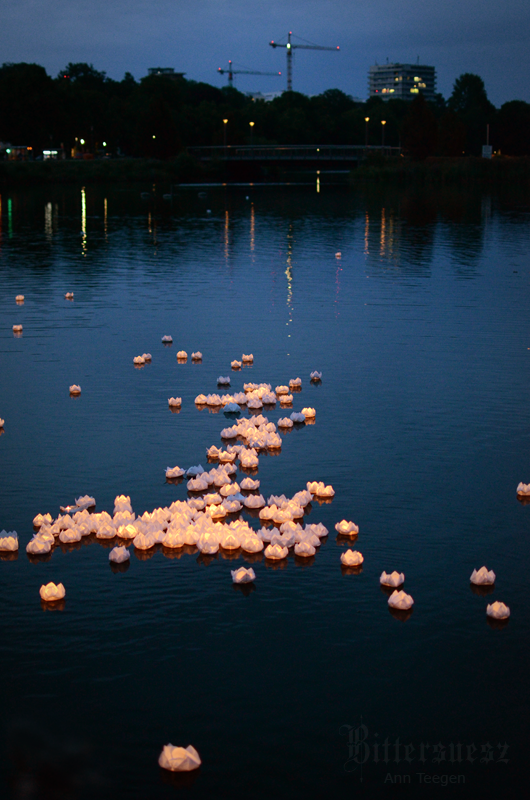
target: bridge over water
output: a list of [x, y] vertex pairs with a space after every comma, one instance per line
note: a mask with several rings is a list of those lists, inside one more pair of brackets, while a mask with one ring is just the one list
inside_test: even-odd
[[276, 165], [286, 168], [290, 166], [294, 168], [347, 170], [356, 166], [371, 155], [378, 153], [387, 157], [398, 157], [401, 151], [399, 147], [345, 145], [238, 145], [234, 146], [218, 146], [188, 147], [188, 153], [203, 164], [224, 163], [228, 165], [243, 165], [269, 166]]

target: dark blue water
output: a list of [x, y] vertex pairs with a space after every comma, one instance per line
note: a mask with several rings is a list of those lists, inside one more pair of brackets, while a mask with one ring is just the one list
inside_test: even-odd
[[[530, 481], [530, 295], [530, 207], [524, 199], [456, 194], [281, 188], [182, 190], [172, 200], [141, 201], [140, 190], [91, 187], [1, 192], [0, 258], [0, 417], [6, 421], [0, 440], [0, 528], [19, 532], [19, 559], [0, 562], [2, 747], [0, 759], [2, 797], [161, 798], [178, 796], [272, 798], [435, 796], [444, 788], [463, 798], [519, 792], [526, 783], [529, 621], [529, 509], [516, 500], [517, 483]], [[55, 547], [50, 560], [32, 563], [25, 553], [33, 518], [90, 493], [111, 514], [115, 495], [127, 494], [137, 514], [187, 498], [186, 487], [165, 482], [165, 467], [206, 463], [205, 449], [219, 442], [227, 418], [195, 407], [194, 396], [217, 391], [217, 376], [230, 374], [234, 392], [248, 381], [282, 384], [300, 375], [304, 385], [292, 408], [316, 407], [316, 423], [284, 434], [281, 455], [259, 458], [262, 494], [293, 494], [314, 479], [332, 484], [337, 494], [329, 504], [313, 502], [306, 521], [324, 523], [331, 533], [306, 566], [292, 556], [280, 567], [255, 558], [255, 590], [247, 595], [233, 588], [229, 571], [249, 559], [218, 556], [206, 564], [192, 548], [132, 560], [126, 573], [112, 573], [106, 545], [92, 539], [76, 547]], [[157, 758], [165, 743], [196, 746], [204, 765], [184, 786], [159, 770]], [[405, 622], [391, 615], [378, 576], [394, 569], [404, 572], [415, 610]], [[343, 575], [334, 524], [344, 518], [354, 520], [361, 529], [355, 546], [365, 557], [361, 574]], [[44, 612], [37, 590], [50, 580], [66, 585], [64, 610]], [[495, 591], [486, 597], [472, 593], [468, 576], [484, 564], [497, 573]], [[500, 630], [488, 624], [485, 605], [498, 598], [510, 606], [512, 618]], [[254, 365], [234, 374], [229, 365], [243, 353], [254, 353]], [[202, 364], [176, 362], [179, 349], [203, 352]], [[131, 359], [149, 351], [153, 362], [138, 371]], [[182, 411], [171, 414], [166, 399], [181, 395]], [[324, 372], [321, 385], [309, 384], [311, 370]], [[274, 422], [286, 414], [278, 406], [265, 414]], [[68, 396], [74, 382], [83, 387], [79, 399]], [[23, 324], [22, 337], [13, 337], [12, 324]], [[173, 335], [173, 347], [162, 346], [164, 334]], [[243, 514], [257, 529], [260, 520]]]

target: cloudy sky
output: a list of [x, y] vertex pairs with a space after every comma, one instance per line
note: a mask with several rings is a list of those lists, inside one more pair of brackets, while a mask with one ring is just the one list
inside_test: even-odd
[[235, 68], [282, 72], [282, 77], [236, 76], [236, 86], [242, 91], [273, 91], [286, 88], [285, 49], [272, 49], [269, 40], [284, 41], [288, 31], [315, 44], [341, 47], [340, 52], [297, 51], [294, 56], [293, 89], [313, 95], [333, 87], [364, 99], [367, 95], [367, 76], [369, 65], [394, 61], [435, 65], [439, 91], [448, 98], [455, 79], [464, 72], [477, 73], [484, 79], [489, 98], [497, 106], [514, 98], [530, 102], [530, 2], [523, 0], [401, 0], [215, 0], [2, 0], [0, 6], [0, 62], [39, 62], [54, 76], [69, 62], [87, 61], [117, 80], [128, 70], [139, 80], [152, 66], [173, 67], [190, 78], [220, 86], [227, 81], [215, 71], [232, 59]]

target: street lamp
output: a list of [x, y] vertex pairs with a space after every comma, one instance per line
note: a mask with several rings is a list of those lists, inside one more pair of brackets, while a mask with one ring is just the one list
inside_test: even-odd
[[365, 122], [365, 146], [368, 147], [368, 123], [370, 118], [368, 117], [366, 117], [364, 118]]
[[226, 147], [227, 141], [227, 127], [228, 119], [223, 119], [223, 146]]
[[384, 147], [384, 136], [385, 130], [386, 120], [381, 120], [382, 130], [382, 147]]
[[255, 122], [251, 121], [249, 123], [251, 134], [250, 139], [251, 147], [253, 143], [253, 128], [255, 124]]

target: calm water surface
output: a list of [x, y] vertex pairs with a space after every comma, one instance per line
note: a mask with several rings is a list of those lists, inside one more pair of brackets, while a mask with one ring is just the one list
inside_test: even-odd
[[[455, 194], [371, 193], [293, 188], [181, 190], [171, 201], [141, 199], [140, 189], [89, 187], [2, 192], [0, 250], [0, 415], [6, 422], [0, 441], [0, 528], [19, 531], [19, 558], [0, 561], [2, 713], [1, 796], [17, 798], [165, 798], [173, 796], [271, 798], [438, 796], [444, 783], [456, 797], [507, 796], [526, 785], [529, 633], [529, 514], [514, 491], [519, 481], [530, 482], [530, 388], [530, 206], [523, 200]], [[255, 591], [246, 596], [231, 584], [230, 569], [247, 562], [219, 556], [206, 563], [194, 552], [135, 557], [125, 573], [113, 574], [102, 542], [56, 547], [49, 561], [30, 562], [25, 551], [36, 513], [53, 513], [85, 492], [96, 497], [97, 509], [112, 512], [115, 495], [127, 493], [137, 514], [187, 498], [186, 487], [165, 482], [165, 467], [206, 463], [205, 448], [219, 443], [226, 416], [195, 408], [195, 395], [217, 391], [217, 376], [231, 374], [233, 392], [249, 381], [280, 384], [300, 375], [304, 385], [292, 408], [316, 407], [316, 423], [285, 434], [281, 454], [259, 459], [262, 494], [293, 494], [313, 479], [332, 484], [337, 494], [330, 504], [313, 503], [306, 520], [325, 524], [331, 532], [309, 565], [291, 557], [276, 569], [257, 557]], [[204, 762], [185, 786], [159, 771], [156, 758], [165, 742], [196, 746]], [[365, 565], [359, 575], [343, 575], [334, 524], [344, 518], [356, 521]], [[378, 582], [381, 570], [404, 572], [415, 610], [405, 622], [392, 616]], [[37, 590], [50, 579], [66, 586], [64, 611], [43, 611]], [[472, 592], [468, 576], [483, 564], [498, 574], [494, 592], [486, 597]], [[498, 598], [511, 606], [512, 618], [501, 630], [487, 624], [486, 604]], [[202, 364], [176, 362], [179, 349], [204, 352]], [[254, 366], [232, 374], [230, 361], [253, 352]], [[132, 358], [151, 351], [153, 363], [135, 370]], [[177, 394], [184, 400], [180, 414], [170, 412], [166, 399]], [[322, 370], [322, 384], [309, 384], [309, 373]], [[274, 423], [285, 413], [278, 407], [265, 413]], [[79, 399], [68, 396], [73, 382], [83, 387]], [[173, 335], [173, 347], [161, 345], [163, 334]], [[21, 338], [11, 333], [15, 323], [24, 325]]]

